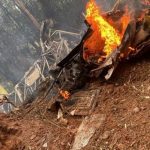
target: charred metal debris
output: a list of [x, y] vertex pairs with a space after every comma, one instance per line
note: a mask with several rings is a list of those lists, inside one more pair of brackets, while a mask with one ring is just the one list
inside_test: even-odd
[[[50, 69], [50, 73], [53, 77], [53, 81], [46, 92], [45, 97], [50, 94], [53, 88], [57, 90], [56, 94], [59, 96], [53, 98], [51, 107], [59, 103], [64, 112], [68, 112], [73, 115], [86, 115], [90, 113], [96, 105], [94, 98], [98, 93], [98, 91], [87, 91], [82, 89], [86, 84], [93, 79], [100, 79], [100, 77], [106, 78], [104, 80], [109, 80], [120, 62], [126, 60], [133, 59], [131, 58], [136, 57], [149, 50], [150, 46], [150, 9], [146, 9], [144, 16], [140, 20], [136, 18], [131, 20], [127, 26], [121, 41], [121, 44], [114, 49], [109, 56], [99, 63], [95, 63], [95, 61], [87, 61], [83, 58], [84, 48], [84, 42], [92, 35], [93, 31], [90, 24], [85, 20], [85, 22], [88, 28], [87, 32], [85, 33], [80, 42], [64, 59], [57, 64], [55, 69]], [[114, 10], [103, 15], [113, 19], [117, 17], [119, 18], [122, 12], [118, 13], [118, 11]], [[43, 24], [44, 28], [48, 28], [47, 21]], [[46, 33], [42, 30], [42, 35]], [[41, 43], [46, 42], [41, 39]]]

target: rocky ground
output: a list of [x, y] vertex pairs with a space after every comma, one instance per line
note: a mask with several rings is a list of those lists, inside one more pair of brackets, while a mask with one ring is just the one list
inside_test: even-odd
[[[150, 55], [148, 54], [143, 57], [132, 61], [121, 63], [116, 72], [109, 82], [100, 82], [98, 81], [91, 83], [90, 88], [99, 89], [100, 93], [97, 99], [98, 103], [91, 117], [71, 116], [65, 115], [63, 120], [57, 120], [57, 113], [48, 111], [48, 102], [39, 99], [17, 112], [8, 115], [0, 114], [0, 150], [15, 150], [19, 149], [40, 150], [71, 150], [69, 149], [75, 150], [75, 147], [82, 147], [83, 150], [149, 150], [150, 148], [150, 85]], [[92, 116], [99, 116], [95, 121]], [[76, 146], [74, 141], [79, 141]]]

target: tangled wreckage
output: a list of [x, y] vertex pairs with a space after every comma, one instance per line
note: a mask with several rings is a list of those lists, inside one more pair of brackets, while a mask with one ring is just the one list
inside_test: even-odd
[[[63, 60], [58, 63], [55, 69], [51, 69], [50, 73], [53, 77], [53, 81], [49, 87], [44, 97], [53, 93], [55, 88], [56, 96], [52, 98], [51, 110], [57, 105], [64, 111], [72, 115], [87, 115], [92, 112], [92, 111], [96, 105], [95, 98], [99, 91], [97, 90], [86, 91], [84, 87], [88, 82], [91, 82], [96, 79], [101, 80], [109, 80], [117, 68], [118, 64], [122, 61], [132, 59], [133, 57], [137, 57], [148, 51], [150, 47], [150, 8], [144, 8], [133, 17], [127, 7], [122, 8], [119, 2], [115, 4], [114, 8], [109, 12], [102, 14], [99, 8], [94, 0], [90, 0], [87, 5], [86, 10], [85, 23], [88, 27], [87, 31], [84, 35], [80, 42]], [[48, 47], [48, 44], [45, 31], [45, 28], [47, 28], [47, 22], [45, 22], [42, 28], [42, 34], [41, 39], [42, 47]], [[46, 41], [43, 40], [46, 39]]]
[[[87, 27], [87, 30], [83, 36], [79, 44], [68, 54], [65, 53], [66, 57], [61, 59], [53, 69], [48, 65], [50, 77], [48, 79], [50, 83], [46, 88], [43, 99], [49, 99], [51, 103], [50, 109], [52, 110], [56, 108], [60, 109], [72, 115], [87, 115], [91, 113], [94, 109], [96, 105], [95, 97], [99, 94], [99, 90], [92, 89], [88, 91], [85, 86], [86, 85], [96, 80], [106, 81], [109, 80], [117, 68], [118, 64], [122, 61], [127, 60], [140, 56], [148, 51], [150, 47], [150, 10], [149, 5], [144, 5], [143, 3], [141, 10], [133, 11], [129, 10], [127, 6], [119, 1], [118, 0], [111, 11], [104, 13], [99, 8], [94, 0], [90, 0], [87, 4], [86, 8], [85, 23]], [[52, 46], [52, 44], [50, 36], [51, 20], [47, 20], [43, 22], [41, 28], [40, 43], [43, 52], [47, 52]], [[19, 96], [21, 97], [19, 90], [16, 91], [19, 92]], [[39, 66], [38, 62], [35, 66]], [[36, 69], [38, 73], [39, 67]], [[45, 64], [48, 64], [47, 59]], [[39, 77], [42, 73], [42, 72], [39, 73]], [[42, 56], [45, 58], [45, 54]], [[26, 96], [23, 98], [26, 99]]]

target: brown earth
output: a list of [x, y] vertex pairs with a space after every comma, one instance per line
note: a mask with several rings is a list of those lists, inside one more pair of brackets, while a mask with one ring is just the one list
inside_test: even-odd
[[[90, 140], [87, 146], [82, 149], [87, 150], [150, 150], [150, 58], [148, 53], [149, 56], [144, 56], [143, 58], [137, 59], [134, 61], [125, 62], [121, 63], [116, 72], [113, 76], [110, 81], [106, 82], [102, 82], [96, 81], [95, 83], [91, 83], [89, 88], [96, 89], [96, 88], [100, 89], [100, 94], [98, 98], [98, 103], [93, 114], [106, 114], [106, 119]], [[70, 116], [66, 115], [65, 117], [69, 123], [57, 121], [57, 113], [51, 112], [47, 110], [48, 106], [47, 101], [36, 100], [25, 108], [13, 113], [9, 115], [0, 114], [0, 149], [2, 150], [33, 149], [38, 150], [42, 149], [55, 150], [69, 150], [72, 146], [74, 139], [76, 133], [78, 128], [84, 117], [80, 117]]]

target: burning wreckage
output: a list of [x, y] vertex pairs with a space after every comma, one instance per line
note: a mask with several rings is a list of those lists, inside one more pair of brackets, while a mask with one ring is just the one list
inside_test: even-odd
[[90, 0], [87, 5], [86, 10], [86, 18], [85, 22], [88, 27], [87, 31], [80, 42], [62, 61], [58, 63], [56, 68], [50, 72], [54, 79], [54, 81], [47, 91], [46, 96], [51, 90], [55, 88], [58, 92], [56, 97], [52, 98], [51, 109], [55, 106], [59, 104], [64, 112], [67, 112], [72, 115], [86, 115], [90, 113], [96, 105], [95, 98], [99, 91], [97, 90], [85, 91], [87, 90], [78, 90], [84, 87], [87, 82], [93, 79], [99, 79], [103, 76], [107, 80], [109, 80], [116, 68], [119, 63], [120, 62], [126, 59], [130, 59], [143, 53], [149, 50], [150, 46], [150, 9], [148, 8], [144, 9], [140, 12], [138, 17], [132, 17], [127, 7], [125, 6], [123, 10], [119, 8], [120, 5], [116, 3], [116, 4], [112, 11], [102, 14], [99, 8], [94, 0]]

